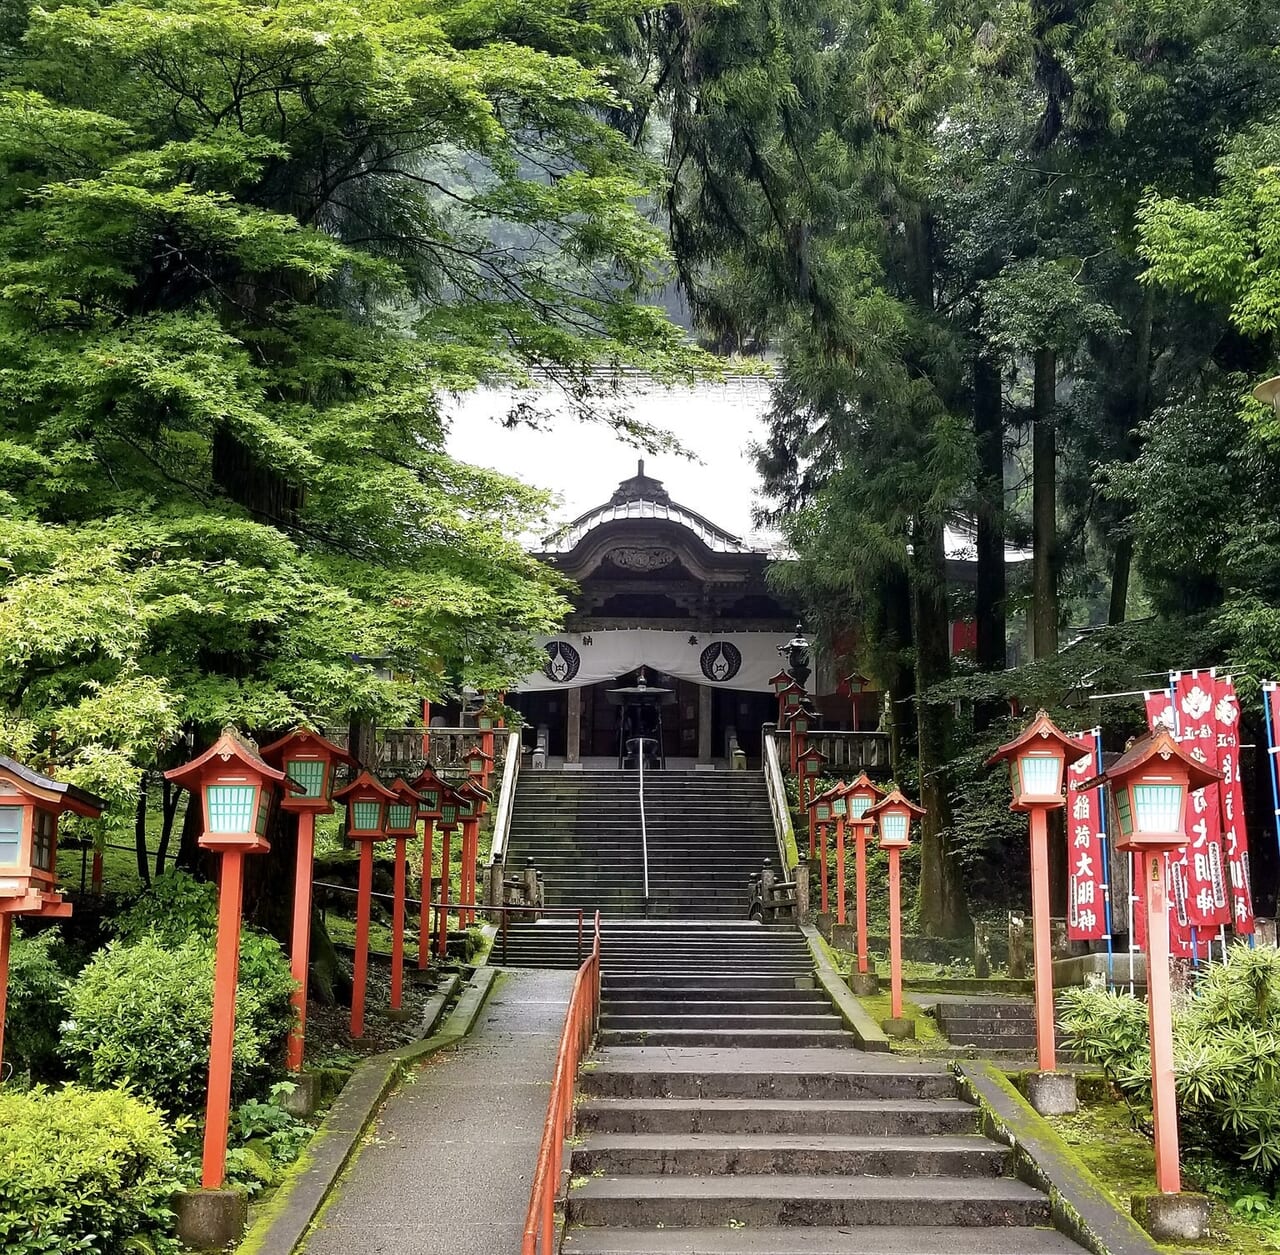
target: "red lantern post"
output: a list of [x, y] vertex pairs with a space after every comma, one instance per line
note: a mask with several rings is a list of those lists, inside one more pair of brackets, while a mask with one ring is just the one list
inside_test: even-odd
[[435, 822], [442, 817], [442, 798], [447, 786], [429, 765], [410, 785], [420, 798], [418, 814], [425, 822], [420, 897], [420, 915], [418, 941], [418, 970], [426, 970], [429, 965], [431, 935], [429, 914], [430, 906]]
[[1165, 869], [1166, 857], [1187, 845], [1186, 810], [1189, 793], [1220, 780], [1220, 775], [1184, 753], [1165, 729], [1136, 742], [1102, 774], [1074, 785], [1078, 792], [1106, 783], [1112, 801], [1116, 847], [1138, 856], [1144, 887], [1143, 897], [1146, 920], [1148, 1005], [1157, 1190], [1166, 1195], [1181, 1192], [1178, 1127], [1174, 1078], [1169, 970], [1169, 927]]
[[1040, 1073], [1055, 1072], [1056, 1062], [1047, 831], [1048, 812], [1065, 806], [1063, 786], [1066, 764], [1092, 752], [1089, 743], [1075, 740], [1057, 728], [1042, 709], [1021, 736], [1000, 747], [988, 761], [988, 765], [1003, 761], [1009, 762], [1013, 795], [1011, 810], [1030, 814], [1031, 874], [1037, 1051]]
[[856, 732], [859, 728], [859, 722], [857, 698], [871, 689], [871, 682], [867, 677], [855, 672], [844, 678], [842, 685], [850, 698], [851, 720], [852, 730]]
[[839, 803], [847, 815], [847, 822], [852, 825], [855, 844], [855, 891], [858, 917], [857, 930], [858, 973], [867, 975], [869, 966], [867, 907], [867, 844], [873, 833], [874, 817], [868, 817], [868, 811], [885, 796], [884, 791], [878, 788], [863, 771], [853, 782], [842, 787]]
[[0, 1061], [2, 1065], [12, 922], [14, 915], [27, 915], [49, 918], [67, 918], [73, 910], [59, 892], [56, 863], [59, 817], [66, 812], [89, 818], [98, 818], [107, 805], [93, 794], [42, 774], [6, 756], [0, 754]]
[[901, 926], [900, 893], [900, 853], [909, 846], [909, 831], [912, 820], [922, 818], [926, 810], [910, 802], [897, 788], [868, 808], [864, 817], [872, 819], [877, 824], [880, 847], [888, 852], [889, 862], [888, 886], [889, 890], [890, 967], [891, 981], [891, 1014], [895, 1024], [902, 1021]]
[[442, 855], [442, 867], [440, 901], [438, 909], [438, 956], [443, 960], [447, 955], [448, 924], [447, 920], [448, 906], [451, 889], [451, 837], [459, 822], [460, 801], [455, 790], [447, 786], [442, 786], [441, 815], [438, 826], [441, 835]]
[[271, 766], [231, 729], [226, 729], [211, 747], [189, 763], [165, 773], [165, 777], [202, 799], [204, 830], [198, 845], [220, 855], [219, 901], [209, 1078], [201, 1180], [204, 1189], [219, 1190], [224, 1182], [230, 1104], [240, 930], [242, 916], [244, 855], [268, 852], [266, 834], [273, 803], [287, 779], [285, 772]]
[[[835, 786], [820, 793], [815, 794], [809, 799], [808, 818], [811, 837], [816, 829], [821, 862], [820, 891], [820, 910], [825, 914], [828, 910], [828, 880], [827, 875], [828, 835], [830, 825], [833, 818], [832, 803], [839, 786]], [[838, 883], [842, 880], [838, 871], [837, 877]]]
[[806, 697], [806, 690], [795, 681], [791, 680], [778, 694], [779, 706], [779, 717], [778, 724], [779, 730], [789, 733], [789, 769], [793, 774], [796, 770], [796, 756], [798, 752], [796, 742], [796, 731], [792, 726], [793, 716], [801, 709]]
[[455, 790], [459, 805], [458, 816], [462, 826], [462, 863], [460, 885], [460, 926], [465, 927], [474, 922], [475, 917], [479, 824], [485, 809], [492, 796], [475, 778], [468, 778]]
[[399, 799], [367, 770], [362, 770], [352, 782], [333, 795], [335, 801], [344, 802], [346, 809], [346, 836], [359, 844], [359, 864], [356, 930], [350, 1029], [353, 1038], [363, 1038], [368, 966], [369, 934], [372, 898], [373, 862], [373, 844], [387, 836], [385, 828], [388, 806]]
[[390, 1007], [393, 1012], [400, 1012], [402, 1001], [404, 938], [407, 888], [407, 842], [416, 836], [420, 797], [406, 782], [398, 778], [391, 784], [391, 790], [396, 796], [396, 800], [388, 804], [385, 831], [386, 835], [394, 839], [393, 929], [390, 996]]
[[303, 1067], [309, 973], [315, 821], [316, 815], [332, 813], [332, 796], [338, 766], [355, 762], [345, 750], [310, 729], [298, 728], [261, 750], [263, 760], [284, 771], [292, 786], [281, 798], [280, 809], [297, 814], [297, 840], [290, 959], [295, 988], [291, 1000], [295, 1010], [295, 1022], [287, 1044], [286, 1067], [296, 1073]]
[[777, 700], [777, 707], [776, 726], [781, 729], [784, 710], [782, 694], [794, 683], [793, 677], [786, 670], [781, 670], [770, 678], [768, 682]]

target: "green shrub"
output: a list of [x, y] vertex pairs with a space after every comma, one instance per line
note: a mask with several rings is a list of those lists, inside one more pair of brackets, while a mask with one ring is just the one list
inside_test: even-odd
[[[1239, 1167], [1270, 1184], [1280, 1172], [1280, 950], [1236, 945], [1229, 952], [1227, 962], [1204, 968], [1194, 994], [1178, 1000], [1174, 1008], [1174, 1057], [1182, 1146], [1191, 1154], [1201, 1153]], [[1070, 990], [1062, 995], [1062, 1026], [1068, 1046], [1105, 1068], [1125, 1093], [1150, 1102], [1150, 1065], [1145, 1004], [1127, 996], [1088, 990]]]
[[15, 931], [11, 949], [4, 1044], [5, 1063], [11, 1064], [16, 1072], [29, 1072], [35, 1080], [53, 1080], [62, 1074], [59, 1052], [59, 1027], [66, 1013], [67, 981], [56, 957], [60, 941], [57, 933], [47, 930], [34, 936], [26, 937]]
[[[197, 936], [175, 946], [148, 934], [130, 946], [114, 941], [88, 964], [69, 989], [69, 1017], [63, 1034], [63, 1049], [84, 1083], [100, 1087], [126, 1084], [172, 1114], [198, 1114], [204, 1110], [212, 1013], [214, 953], [210, 942]], [[257, 934], [243, 936], [233, 1055], [233, 1093], [237, 1100], [264, 1096], [280, 1063], [292, 1016], [289, 1000], [293, 985], [283, 953], [275, 941]]]
[[217, 888], [211, 883], [198, 880], [186, 872], [173, 869], [156, 878], [127, 911], [118, 916], [113, 927], [117, 939], [129, 945], [151, 934], [170, 944], [181, 944], [193, 936], [212, 938], [216, 932], [218, 909]]
[[178, 1163], [171, 1136], [156, 1108], [119, 1090], [89, 1092], [71, 1085], [59, 1091], [0, 1092], [0, 1247], [9, 1255], [86, 1252], [90, 1255], [123, 1255], [149, 1247], [161, 1253], [178, 1250], [171, 1236], [172, 1217], [167, 1204], [177, 1184]]

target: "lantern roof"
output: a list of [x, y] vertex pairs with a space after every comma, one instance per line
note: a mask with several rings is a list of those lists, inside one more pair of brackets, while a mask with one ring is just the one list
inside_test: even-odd
[[420, 795], [403, 778], [397, 777], [390, 786], [390, 790], [399, 798], [416, 805], [422, 801]]
[[107, 805], [104, 800], [72, 784], [49, 777], [7, 756], [0, 754], [0, 771], [9, 775], [19, 791], [37, 801], [56, 805], [61, 809], [88, 818], [98, 818]]
[[836, 786], [846, 797], [859, 790], [872, 792], [875, 798], [879, 800], [885, 796], [885, 790], [881, 789], [875, 782], [871, 780], [864, 769], [860, 772], [859, 776], [850, 782]]
[[[231, 727], [226, 727], [214, 743], [196, 758], [185, 764], [164, 773], [164, 778], [193, 791], [197, 788], [205, 767], [215, 759], [221, 759], [223, 767], [233, 759], [265, 779], [277, 782], [285, 782], [287, 778], [284, 770], [275, 768], [266, 762], [252, 743], [243, 738]], [[286, 787], [302, 791], [295, 782], [289, 781]]]
[[784, 711], [781, 722], [783, 726], [788, 726], [798, 717], [814, 719], [819, 717], [819, 713], [806, 699], [793, 709]]
[[1187, 770], [1189, 791], [1193, 791], [1221, 781], [1223, 776], [1182, 750], [1170, 732], [1163, 727], [1132, 742], [1122, 755], [1101, 773], [1085, 781], [1073, 784], [1074, 790], [1082, 792], [1108, 782], [1121, 783], [1141, 771], [1154, 760], [1157, 769], [1174, 761]]
[[836, 784], [810, 798], [808, 804], [810, 808], [814, 807], [818, 802], [833, 802], [840, 794], [841, 786]]
[[827, 755], [814, 745], [810, 743], [802, 753], [797, 756], [799, 760], [820, 760], [823, 762], [827, 762]]
[[871, 683], [870, 678], [856, 671], [844, 677], [840, 682], [848, 691], [850, 695], [858, 695], [867, 690], [867, 686]]
[[468, 778], [452, 789], [455, 795], [468, 794], [477, 801], [488, 802], [492, 800], [493, 793], [486, 789], [472, 779]]
[[426, 764], [409, 787], [419, 790], [429, 787], [448, 787], [447, 783], [430, 764]]
[[481, 757], [487, 759], [492, 763], [494, 756], [483, 749], [482, 745], [477, 744], [465, 750], [461, 756], [464, 760], [474, 757]]
[[1052, 745], [1059, 749], [1070, 763], [1093, 752], [1092, 744], [1072, 737], [1057, 727], [1042, 708], [1025, 730], [1015, 739], [999, 747], [986, 762], [987, 766], [1014, 758], [1028, 748]]
[[344, 801], [349, 797], [361, 793], [372, 793], [387, 802], [396, 800], [397, 794], [387, 787], [366, 769], [362, 769], [352, 781], [332, 795], [334, 801]]
[[925, 809], [906, 798], [899, 789], [895, 788], [870, 807], [864, 814], [864, 819], [877, 817], [879, 813], [895, 808], [906, 808], [910, 815], [918, 819], [924, 817], [927, 813]]
[[795, 681], [789, 672], [783, 669], [773, 675], [769, 678], [768, 683], [771, 687], [782, 685], [784, 688]]
[[261, 749], [260, 754], [263, 759], [269, 761], [283, 761], [286, 752], [294, 746], [312, 747], [322, 751], [336, 764], [356, 765], [356, 759], [346, 750], [314, 730], [298, 726], [275, 741]]

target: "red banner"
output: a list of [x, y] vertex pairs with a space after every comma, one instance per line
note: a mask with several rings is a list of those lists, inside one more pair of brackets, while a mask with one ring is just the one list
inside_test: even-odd
[[[1101, 788], [1078, 793], [1068, 786], [1066, 829], [1068, 856], [1068, 899], [1067, 932], [1070, 940], [1101, 940], [1107, 937], [1106, 897], [1108, 889], [1108, 877], [1101, 828]], [[1069, 786], [1088, 779], [1096, 773], [1096, 755], [1088, 754], [1079, 759], [1068, 768]], [[1077, 733], [1077, 739], [1092, 738], [1092, 734]]]
[[[1231, 916], [1226, 868], [1221, 839], [1219, 785], [1213, 784], [1191, 793], [1187, 806], [1187, 836], [1186, 878], [1184, 887], [1186, 920], [1195, 928], [1213, 928], [1230, 922]], [[1193, 671], [1174, 675], [1174, 704], [1178, 739], [1190, 756], [1214, 770], [1218, 768], [1218, 736], [1214, 712], [1216, 680], [1210, 672]]]
[[1249, 854], [1240, 771], [1239, 751], [1240, 710], [1232, 679], [1228, 677], [1216, 680], [1214, 712], [1218, 736], [1218, 766], [1225, 778], [1218, 790], [1221, 809], [1221, 823], [1229, 880], [1232, 922], [1236, 935], [1248, 935], [1254, 933], [1254, 914], [1251, 893]]
[[[1187, 889], [1187, 868], [1185, 848], [1177, 859], [1165, 858], [1170, 928], [1170, 952], [1173, 957], [1192, 958], [1191, 933], [1186, 911]], [[1176, 722], [1172, 696], [1168, 690], [1144, 693], [1144, 700], [1149, 730], [1153, 732], [1160, 726], [1175, 734]], [[1139, 859], [1130, 857], [1131, 882], [1136, 899], [1134, 910], [1136, 945], [1145, 950], [1145, 887], [1141, 876], [1135, 874], [1140, 865]]]

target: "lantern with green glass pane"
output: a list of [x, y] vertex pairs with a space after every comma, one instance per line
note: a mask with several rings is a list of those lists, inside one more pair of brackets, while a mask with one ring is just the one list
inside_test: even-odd
[[1129, 851], [1178, 849], [1187, 843], [1186, 813], [1189, 794], [1221, 780], [1221, 776], [1183, 751], [1164, 728], [1135, 742], [1102, 774], [1074, 786], [1080, 792], [1106, 783], [1112, 802], [1116, 848]]
[[459, 806], [458, 818], [463, 821], [477, 819], [483, 815], [485, 807], [492, 799], [492, 794], [475, 780], [468, 778], [459, 785], [455, 791]]
[[432, 821], [442, 819], [442, 799], [448, 787], [434, 769], [428, 765], [415, 779], [410, 786], [419, 798], [418, 816]]
[[801, 776], [811, 782], [821, 777], [824, 768], [828, 760], [826, 755], [814, 746], [810, 746], [797, 756], [798, 769]]
[[352, 782], [332, 795], [334, 800], [343, 803], [346, 808], [346, 836], [352, 840], [378, 840], [388, 835], [385, 829], [388, 806], [396, 800], [396, 795], [366, 770], [362, 770]]
[[300, 787], [289, 783], [285, 771], [268, 764], [253, 747], [228, 727], [210, 748], [191, 762], [165, 773], [165, 778], [200, 797], [203, 805], [204, 831], [198, 842], [202, 848], [218, 851], [236, 850], [252, 853], [266, 852], [270, 847], [266, 836], [271, 811], [277, 797], [284, 788], [300, 793]]
[[261, 756], [266, 762], [283, 769], [291, 785], [280, 801], [282, 810], [298, 813], [309, 812], [327, 815], [332, 809], [332, 798], [338, 766], [354, 764], [355, 760], [342, 748], [311, 729], [298, 728], [262, 749]]
[[841, 787], [842, 801], [849, 819], [857, 824], [863, 821], [869, 809], [886, 795], [863, 771], [854, 781]]
[[396, 799], [388, 803], [384, 830], [387, 837], [407, 837], [416, 836], [421, 799], [417, 792], [402, 779], [396, 778], [390, 787]]
[[457, 793], [451, 785], [441, 782], [440, 790], [440, 814], [437, 826], [443, 830], [452, 830], [458, 826], [460, 819], [460, 803]]
[[105, 807], [104, 801], [74, 786], [42, 774], [6, 756], [0, 755], [0, 914], [23, 914], [59, 917], [71, 914], [71, 907], [57, 891], [57, 848], [59, 816], [65, 812], [96, 819]]
[[826, 824], [836, 817], [833, 805], [838, 792], [838, 785], [814, 796], [811, 800], [810, 804], [815, 822], [819, 824]]
[[911, 822], [921, 818], [927, 813], [923, 808], [913, 803], [896, 788], [879, 801], [870, 806], [864, 814], [863, 820], [872, 819], [877, 827], [878, 843], [881, 849], [904, 849], [910, 844], [909, 835]]
[[478, 777], [487, 776], [494, 760], [493, 755], [487, 752], [482, 746], [476, 745], [466, 750], [462, 758], [469, 776]]
[[988, 761], [988, 766], [1004, 760], [1009, 763], [1013, 799], [1010, 808], [1018, 813], [1040, 808], [1053, 809], [1065, 805], [1063, 785], [1066, 765], [1092, 752], [1090, 742], [1076, 740], [1057, 728], [1045, 711], [1041, 710], [1020, 736], [996, 750]]

